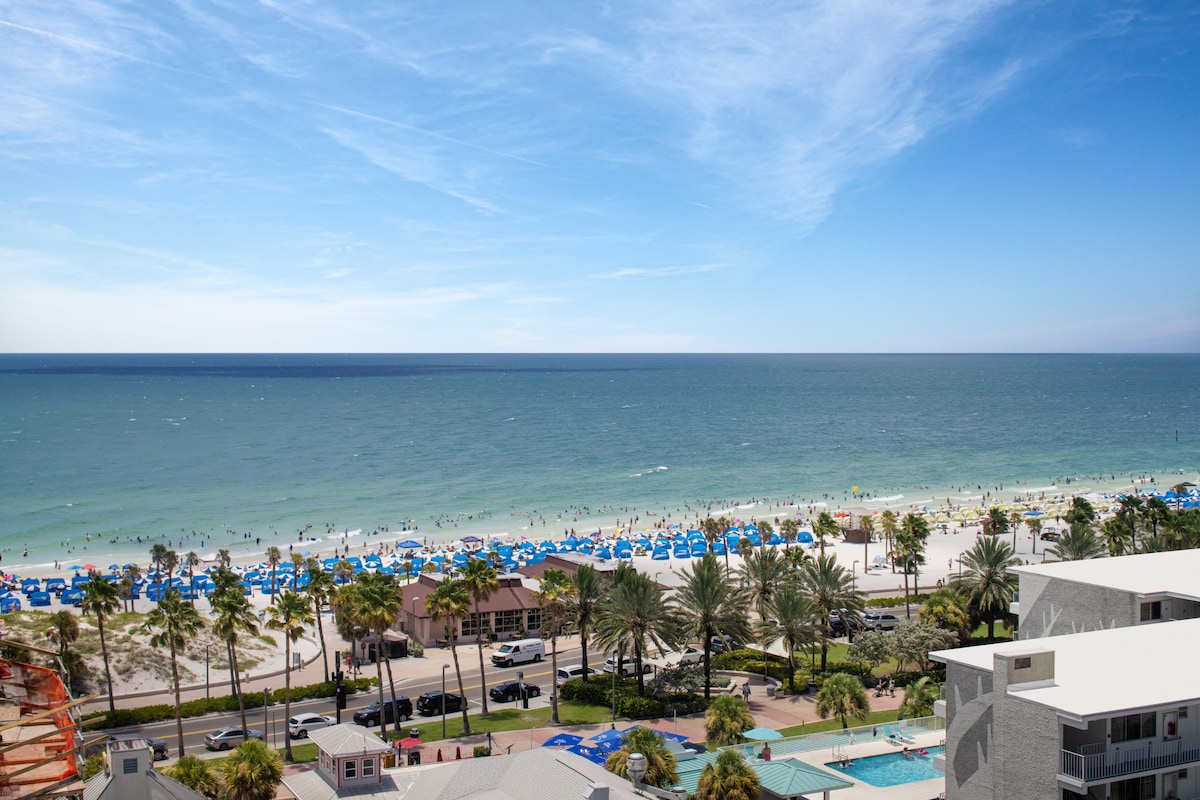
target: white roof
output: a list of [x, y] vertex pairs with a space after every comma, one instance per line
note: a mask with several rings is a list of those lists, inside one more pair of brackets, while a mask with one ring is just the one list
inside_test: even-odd
[[392, 749], [390, 745], [384, 742], [372, 731], [353, 724], [344, 723], [310, 731], [309, 738], [321, 750], [333, 756], [365, 754], [369, 753], [386, 752]]
[[960, 664], [991, 672], [994, 667], [993, 655], [1054, 651], [1055, 677], [1050, 686], [1043, 683], [1009, 686], [1008, 695], [1055, 709], [1066, 720], [1082, 721], [1110, 716], [1119, 712], [1200, 702], [1200, 683], [1196, 679], [1196, 664], [1200, 663], [1200, 618], [1140, 625], [1046, 638], [938, 651], [930, 654], [931, 659], [950, 664]]
[[583, 799], [594, 782], [609, 787], [609, 800], [639, 800], [629, 782], [578, 755], [549, 748], [538, 749], [497, 757], [456, 760], [424, 771], [414, 781], [408, 796], [409, 800], [540, 800]]
[[1036, 575], [1083, 584], [1104, 586], [1138, 595], [1166, 594], [1200, 600], [1200, 582], [1195, 578], [1200, 571], [1200, 550], [1189, 550], [1139, 554], [1116, 557], [1046, 563], [1012, 568], [1015, 573]]

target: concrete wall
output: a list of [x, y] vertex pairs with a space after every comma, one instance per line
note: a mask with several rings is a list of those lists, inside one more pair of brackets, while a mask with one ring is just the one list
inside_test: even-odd
[[945, 685], [946, 719], [946, 792], [948, 800], [993, 800], [992, 760], [994, 756], [993, 705], [993, 676], [991, 672], [951, 663], [947, 667], [947, 677]]
[[1110, 628], [1125, 627], [1138, 624], [1140, 611], [1137, 598], [1125, 592], [1104, 587], [1052, 579], [1042, 575], [1020, 574], [1020, 638], [1024, 640]]
[[[991, 759], [995, 800], [1038, 800], [1060, 796], [1057, 779], [1061, 745], [1059, 720], [1055, 711], [1007, 694], [1010, 678], [1021, 681], [1023, 673], [1043, 673], [1046, 669], [1035, 660], [1033, 670], [1013, 669], [1013, 663], [1021, 654], [1004, 655], [996, 654], [994, 658], [993, 723], [993, 754]], [[1040, 675], [1027, 675], [1025, 679], [1040, 679]], [[1051, 659], [1049, 676], [1053, 678], [1053, 663]]]

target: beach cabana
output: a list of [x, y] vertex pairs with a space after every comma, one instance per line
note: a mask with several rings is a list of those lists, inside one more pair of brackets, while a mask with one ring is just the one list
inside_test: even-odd
[[662, 560], [670, 560], [670, 551], [665, 547], [661, 547], [653, 550], [651, 554], [652, 560], [660, 561]]

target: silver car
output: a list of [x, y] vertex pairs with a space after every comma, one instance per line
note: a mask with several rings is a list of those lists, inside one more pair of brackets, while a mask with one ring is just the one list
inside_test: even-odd
[[337, 724], [335, 718], [313, 713], [303, 713], [291, 717], [288, 721], [288, 730], [290, 738], [307, 738], [311, 731]]
[[244, 729], [233, 726], [226, 726], [213, 731], [206, 735], [204, 739], [206, 748], [210, 750], [226, 750], [231, 747], [238, 746], [251, 739], [264, 740], [264, 733], [255, 729]]

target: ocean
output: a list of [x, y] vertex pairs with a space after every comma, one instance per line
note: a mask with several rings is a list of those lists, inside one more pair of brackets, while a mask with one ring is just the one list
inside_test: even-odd
[[0, 363], [0, 568], [17, 572], [50, 564], [145, 562], [155, 541], [211, 558], [219, 547], [259, 555], [272, 544], [327, 556], [343, 541], [355, 547], [416, 536], [444, 542], [470, 534], [560, 536], [565, 530], [692, 521], [709, 510], [732, 509], [735, 516], [773, 518], [784, 502], [877, 508], [977, 500], [985, 491], [1003, 495], [1128, 486], [1133, 478], [1153, 475], [1161, 485], [1196, 479], [1200, 461], [1200, 355], [3, 355]]

